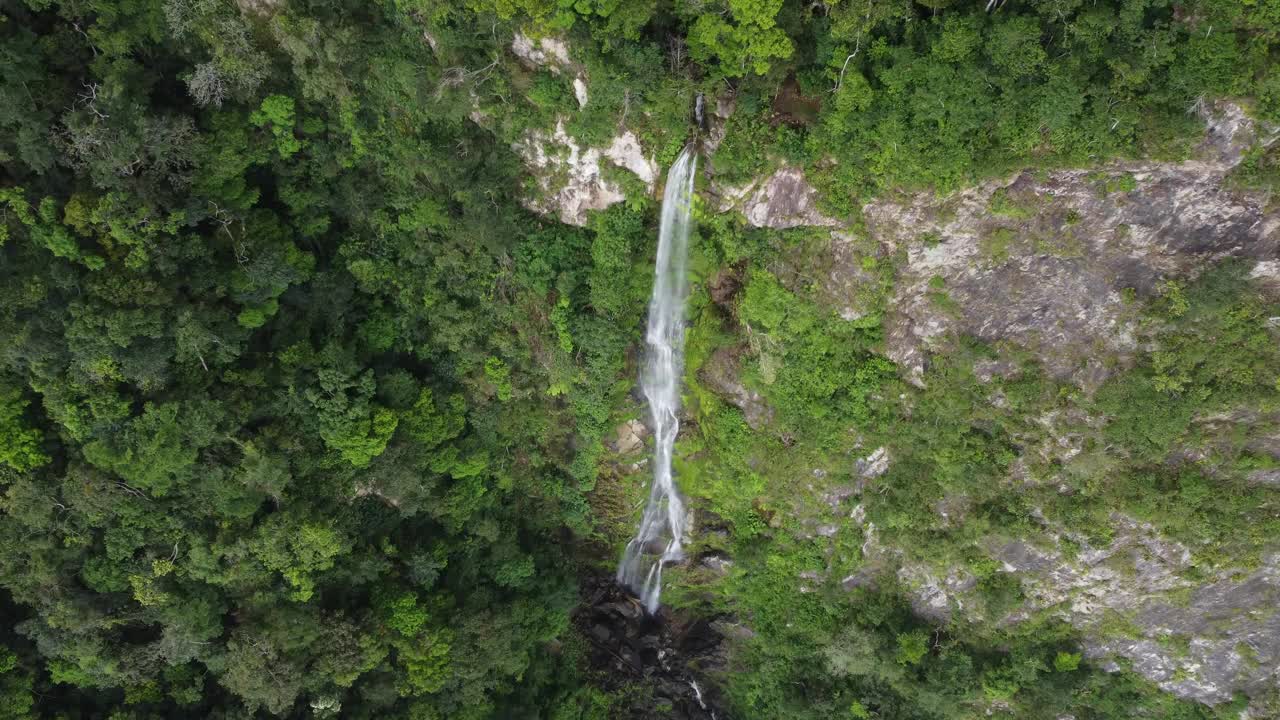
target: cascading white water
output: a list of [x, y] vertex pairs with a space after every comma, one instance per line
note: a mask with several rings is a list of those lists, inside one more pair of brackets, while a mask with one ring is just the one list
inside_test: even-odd
[[649, 306], [646, 336], [646, 358], [641, 380], [642, 388], [650, 408], [655, 442], [652, 485], [647, 505], [636, 535], [628, 544], [617, 573], [617, 581], [638, 593], [647, 611], [652, 614], [658, 608], [663, 567], [666, 563], [681, 560], [686, 518], [683, 503], [675, 486], [672, 469], [672, 454], [679, 427], [678, 417], [683, 360], [684, 323], [683, 318], [688, 289], [686, 272], [689, 237], [692, 225], [691, 212], [697, 157], [691, 144], [684, 150], [668, 173], [662, 206], [654, 285]]

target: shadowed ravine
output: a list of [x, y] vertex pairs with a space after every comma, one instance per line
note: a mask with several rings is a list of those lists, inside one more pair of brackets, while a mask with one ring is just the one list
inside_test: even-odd
[[686, 271], [691, 220], [691, 206], [697, 159], [694, 146], [690, 144], [681, 154], [668, 173], [662, 206], [654, 285], [649, 307], [646, 337], [646, 359], [641, 381], [642, 389], [650, 407], [654, 439], [654, 475], [648, 502], [636, 535], [628, 544], [617, 573], [617, 581], [637, 593], [649, 614], [658, 608], [664, 564], [683, 559], [682, 542], [686, 524], [685, 509], [675, 486], [672, 471], [672, 454], [679, 427], [680, 380], [683, 367], [684, 313], [688, 290]]

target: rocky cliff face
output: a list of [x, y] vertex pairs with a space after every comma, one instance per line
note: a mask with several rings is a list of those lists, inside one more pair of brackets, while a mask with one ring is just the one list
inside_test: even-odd
[[[1083, 388], [1097, 387], [1107, 376], [1107, 366], [1122, 366], [1135, 347], [1132, 309], [1125, 296], [1150, 297], [1164, 278], [1192, 278], [1200, 269], [1232, 256], [1252, 261], [1258, 272], [1266, 272], [1280, 245], [1280, 216], [1264, 213], [1265, 197], [1227, 190], [1223, 178], [1239, 162], [1242, 149], [1257, 137], [1254, 127], [1237, 106], [1221, 105], [1205, 111], [1210, 127], [1196, 159], [1180, 163], [1137, 162], [1039, 174], [1027, 171], [940, 199], [925, 195], [873, 202], [864, 209], [869, 235], [887, 253], [905, 250], [908, 260], [898, 279], [888, 327], [888, 355], [918, 381], [928, 352], [944, 349], [944, 337], [957, 332], [990, 341], [1007, 340], [1029, 349], [1057, 376], [1070, 377]], [[954, 313], [940, 312], [930, 297], [930, 284], [942, 286], [958, 307]]]
[[[1193, 278], [1199, 269], [1231, 257], [1253, 260], [1255, 275], [1280, 284], [1280, 215], [1264, 212], [1267, 197], [1228, 190], [1223, 181], [1252, 142], [1274, 140], [1275, 129], [1260, 132], [1237, 105], [1221, 103], [1200, 108], [1208, 129], [1192, 160], [1179, 163], [1141, 162], [1115, 163], [1087, 170], [1025, 171], [944, 197], [922, 193], [871, 202], [863, 208], [866, 238], [885, 259], [903, 251], [908, 261], [900, 269], [887, 325], [889, 355], [918, 384], [929, 353], [945, 349], [945, 339], [958, 333], [990, 341], [1007, 340], [1032, 350], [1056, 376], [1071, 377], [1083, 388], [1095, 387], [1107, 377], [1106, 365], [1124, 364], [1125, 356], [1136, 349], [1130, 298], [1150, 297], [1165, 277]], [[847, 319], [863, 314], [855, 290], [868, 279], [858, 264], [841, 255], [850, 238], [838, 222], [820, 213], [818, 194], [796, 167], [788, 167], [741, 187], [711, 187], [722, 211], [738, 209], [752, 226], [765, 228], [832, 227], [835, 263], [824, 285]], [[957, 307], [942, 313], [933, 299], [940, 284]]]
[[[1186, 280], [1231, 257], [1246, 263], [1257, 283], [1280, 292], [1280, 217], [1266, 196], [1231, 189], [1227, 177], [1251, 143], [1274, 141], [1276, 130], [1257, 128], [1237, 105], [1221, 103], [1200, 108], [1208, 128], [1192, 159], [1182, 162], [1119, 162], [1087, 170], [1025, 171], [944, 197], [923, 193], [877, 200], [864, 206], [865, 231], [844, 228], [818, 210], [818, 196], [797, 168], [786, 168], [742, 188], [714, 188], [722, 210], [739, 210], [752, 226], [781, 229], [802, 226], [831, 228], [829, 272], [818, 280], [833, 309], [848, 320], [867, 313], [858, 290], [870, 279], [853, 248], [899, 263], [885, 324], [885, 351], [909, 381], [922, 385], [929, 358], [965, 335], [1030, 352], [1049, 373], [1091, 393], [1113, 373], [1123, 370], [1140, 349], [1137, 308], [1170, 278]], [[1280, 551], [1264, 555], [1260, 563], [1193, 579], [1191, 550], [1148, 525], [1116, 512], [1111, 519], [1112, 541], [1098, 547], [1041, 518], [1040, 532], [1021, 541], [993, 542], [986, 552], [1022, 585], [1024, 604], [998, 617], [985, 617], [974, 577], [962, 568], [933, 568], [904, 561], [898, 548], [883, 544], [858, 501], [863, 488], [891, 462], [891, 447], [858, 462], [879, 470], [850, 487], [823, 490], [818, 498], [834, 511], [806, 523], [806, 537], [832, 536], [840, 522], [851, 522], [863, 534], [863, 570], [839, 581], [849, 589], [876, 582], [877, 574], [891, 572], [911, 591], [916, 613], [939, 622], [1015, 623], [1035, 613], [1052, 613], [1077, 627], [1086, 639], [1085, 655], [1115, 669], [1121, 661], [1174, 695], [1216, 705], [1241, 692], [1255, 698], [1270, 697], [1280, 677]], [[732, 358], [715, 356], [703, 368], [703, 384], [743, 410], [754, 425], [765, 421], [767, 406], [737, 381]], [[1096, 427], [1100, 417], [1042, 417], [1052, 439], [1025, 452], [1066, 461], [1082, 450], [1076, 428]], [[1263, 417], [1212, 420], [1251, 437], [1250, 445], [1280, 460], [1280, 444], [1271, 445]], [[940, 525], [963, 522], [964, 499], [936, 507]], [[1009, 370], [1010, 365], [994, 359], [974, 371], [987, 380]], [[804, 591], [823, 575], [819, 569], [797, 576], [797, 591]], [[1277, 483], [1275, 471], [1259, 470], [1249, 477], [1257, 484]]]
[[617, 147], [616, 156], [624, 162], [645, 163], [642, 157], [622, 154], [631, 148], [638, 148], [638, 144], [629, 133], [616, 139], [609, 149], [583, 148], [565, 132], [563, 119], [551, 134], [532, 130], [512, 147], [523, 157], [537, 184], [539, 191], [525, 200], [525, 204], [534, 211], [557, 216], [564, 224], [586, 225], [589, 211], [602, 210], [625, 199], [621, 189], [602, 175], [601, 160], [615, 158], [609, 153]]
[[[633, 173], [652, 193], [658, 170], [652, 155], [646, 155], [634, 133], [623, 128], [605, 147], [584, 147], [565, 131], [565, 118], [561, 117], [552, 131], [530, 130], [512, 147], [524, 160], [538, 190], [525, 198], [525, 205], [536, 212], [556, 216], [564, 223], [582, 226], [587, 223], [589, 211], [602, 210], [625, 199], [622, 189], [606, 178], [603, 168], [606, 162]], [[585, 71], [571, 60], [568, 44], [556, 38], [533, 39], [518, 31], [511, 44], [512, 53], [531, 69], [544, 68], [555, 74], [570, 74], [576, 100], [582, 109], [589, 101], [589, 85]]]
[[743, 186], [714, 188], [713, 192], [720, 196], [720, 208], [722, 212], [738, 207], [750, 225], [763, 228], [783, 229], [806, 226], [836, 227], [841, 223], [823, 215], [818, 209], [818, 193], [806, 180], [801, 169], [789, 166], [781, 168], [766, 178], [752, 181]]

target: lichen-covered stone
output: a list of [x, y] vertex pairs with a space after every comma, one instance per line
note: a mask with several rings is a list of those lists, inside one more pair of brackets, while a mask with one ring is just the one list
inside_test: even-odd
[[[584, 148], [566, 132], [562, 118], [552, 132], [529, 131], [511, 147], [523, 158], [538, 188], [525, 199], [525, 205], [536, 212], [557, 216], [563, 223], [581, 226], [586, 225], [589, 211], [604, 209], [625, 199], [621, 188], [603, 176], [602, 159], [633, 173], [644, 183], [648, 192], [653, 192], [659, 170], [652, 156], [646, 156], [635, 134], [628, 130], [614, 137], [605, 149]], [[484, 118], [472, 117], [477, 123], [484, 124]]]
[[647, 189], [651, 192], [657, 179], [658, 170], [656, 162], [651, 155], [646, 156], [637, 138], [633, 132], [626, 130], [612, 139], [611, 145], [604, 150], [604, 156], [616, 165], [632, 172], [646, 185]]

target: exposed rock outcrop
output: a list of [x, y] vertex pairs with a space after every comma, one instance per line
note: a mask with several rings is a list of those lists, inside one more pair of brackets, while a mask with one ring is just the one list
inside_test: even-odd
[[562, 120], [551, 134], [530, 131], [523, 140], [514, 144], [513, 149], [522, 156], [533, 173], [539, 192], [525, 200], [525, 205], [536, 212], [557, 215], [563, 223], [581, 226], [587, 224], [587, 211], [603, 209], [625, 199], [619, 187], [602, 177], [600, 163], [602, 152], [592, 148], [584, 149], [566, 133]]
[[638, 177], [651, 192], [657, 179], [658, 167], [652, 156], [646, 156], [635, 134], [628, 130], [615, 137], [609, 147], [605, 149], [604, 155], [616, 165], [630, 171]]
[[636, 174], [651, 191], [657, 175], [657, 168], [652, 158], [646, 158], [634, 134], [627, 131], [614, 138], [607, 149], [583, 148], [567, 133], [562, 119], [551, 134], [531, 130], [522, 140], [513, 145], [513, 149], [523, 157], [537, 185], [537, 191], [525, 200], [526, 206], [537, 212], [557, 215], [563, 223], [582, 226], [586, 224], [588, 211], [604, 209], [625, 199], [622, 189], [603, 176], [601, 161], [605, 159]]
[[765, 179], [737, 188], [722, 188], [717, 191], [721, 197], [721, 211], [738, 205], [749, 223], [754, 226], [781, 229], [805, 226], [838, 227], [839, 222], [822, 214], [817, 208], [818, 193], [807, 181], [801, 169], [794, 167], [783, 167]]
[[726, 135], [728, 122], [736, 107], [736, 98], [731, 94], [716, 98], [714, 108], [708, 116], [708, 130], [707, 135], [703, 140], [703, 149], [708, 154], [714, 153]]
[[917, 616], [938, 624], [944, 624], [951, 619], [953, 611], [963, 611], [965, 606], [959, 595], [974, 588], [977, 582], [973, 575], [962, 570], [953, 570], [941, 579], [928, 571], [916, 566], [905, 566], [900, 568], [897, 575], [900, 582], [915, 589], [910, 598], [913, 613]]
[[552, 37], [543, 37], [535, 40], [522, 32], [515, 32], [511, 46], [512, 52], [522, 61], [531, 68], [545, 68], [557, 73], [573, 64], [571, 60], [567, 43], [563, 40]]
[[[511, 146], [525, 160], [537, 188], [525, 201], [525, 205], [536, 212], [557, 216], [562, 222], [581, 226], [586, 224], [588, 211], [604, 209], [625, 199], [622, 188], [604, 177], [601, 161], [605, 160], [636, 175], [645, 184], [647, 192], [652, 192], [657, 181], [659, 167], [651, 154], [646, 154], [635, 133], [624, 129], [603, 148], [583, 147], [565, 130], [565, 118], [560, 117], [553, 132], [531, 131]], [[572, 91], [581, 109], [589, 103], [589, 83], [584, 68], [572, 60], [568, 43], [552, 36], [536, 39], [517, 31], [511, 45], [512, 53], [530, 69], [545, 69], [555, 74], [572, 74]], [[488, 121], [483, 115], [474, 112], [472, 119], [481, 125]]]
[[[1280, 553], [1267, 556], [1259, 569], [1251, 572], [1225, 572], [1205, 583], [1184, 578], [1191, 565], [1191, 553], [1182, 545], [1159, 536], [1151, 526], [1115, 516], [1116, 537], [1109, 546], [1095, 550], [1077, 538], [1084, 548], [1073, 561], [1058, 552], [1011, 541], [997, 551], [997, 557], [1022, 577], [1031, 609], [1052, 609], [1086, 632], [1086, 654], [1095, 659], [1128, 657], [1135, 670], [1176, 695], [1210, 704], [1228, 701], [1237, 690], [1256, 696], [1275, 686], [1280, 659], [1280, 615], [1273, 611], [1280, 606]], [[1118, 636], [1104, 627], [1111, 618], [1120, 618], [1132, 628], [1131, 636]]]
[[879, 477], [888, 471], [891, 461], [890, 455], [885, 447], [879, 447], [866, 457], [858, 460], [854, 464], [854, 471], [862, 480], [872, 480]]
[[[1105, 380], [1110, 359], [1122, 363], [1136, 349], [1134, 312], [1124, 295], [1151, 296], [1166, 278], [1193, 276], [1200, 268], [1229, 257], [1254, 260], [1254, 274], [1271, 278], [1280, 244], [1280, 216], [1265, 213], [1265, 197], [1226, 189], [1224, 179], [1257, 134], [1248, 118], [1234, 105], [1220, 103], [1208, 117], [1208, 131], [1195, 159], [1179, 163], [1139, 162], [1117, 163], [1100, 170], [1066, 170], [1040, 174], [1029, 171], [940, 198], [925, 194], [873, 201], [863, 209], [869, 234], [888, 253], [905, 250], [908, 262], [901, 270], [887, 323], [887, 354], [919, 383], [929, 351], [943, 349], [951, 333], [967, 334], [990, 341], [1011, 340], [1032, 350], [1050, 372], [1090, 390]], [[939, 291], [954, 303], [954, 311], [938, 306]]]
[[639, 419], [634, 419], [618, 426], [616, 430], [616, 439], [613, 444], [615, 449], [619, 454], [626, 455], [639, 452], [643, 447], [645, 438], [649, 433], [648, 428]]
[[[942, 197], [924, 193], [875, 200], [862, 208], [869, 241], [883, 256], [904, 255], [886, 323], [886, 352], [914, 383], [921, 383], [928, 352], [944, 350], [949, 339], [959, 333], [990, 341], [1010, 340], [1033, 351], [1051, 373], [1089, 390], [1098, 386], [1137, 349], [1135, 312], [1126, 295], [1151, 296], [1165, 279], [1193, 277], [1201, 268], [1229, 257], [1252, 260], [1254, 277], [1280, 294], [1280, 215], [1266, 213], [1266, 196], [1229, 189], [1224, 181], [1251, 143], [1275, 141], [1275, 128], [1259, 129], [1237, 104], [1222, 102], [1200, 106], [1207, 132], [1193, 159], [1182, 162], [1117, 162], [1099, 169], [1023, 172]], [[783, 167], [765, 178], [740, 186], [712, 186], [721, 210], [739, 209], [752, 226], [776, 229], [841, 226], [817, 210], [817, 193], [797, 167]], [[819, 290], [847, 320], [858, 319], [868, 311], [860, 294], [874, 280], [856, 259], [857, 239], [840, 229], [832, 234], [833, 263]], [[938, 297], [945, 297], [952, 307], [939, 307]]]
[[[865, 231], [836, 229], [817, 276], [819, 298], [845, 319], [854, 320], [873, 310], [860, 294], [878, 279], [861, 259], [900, 260], [885, 320], [887, 353], [916, 383], [922, 382], [928, 357], [964, 334], [1028, 349], [1050, 373], [1091, 392], [1140, 351], [1136, 299], [1151, 298], [1170, 279], [1187, 280], [1226, 258], [1243, 261], [1258, 285], [1280, 295], [1280, 216], [1262, 195], [1236, 189], [1226, 180], [1249, 145], [1275, 140], [1275, 130], [1259, 130], [1236, 104], [1203, 106], [1207, 132], [1192, 158], [1183, 162], [1117, 162], [1099, 169], [1022, 172], [940, 198], [927, 193], [878, 199], [864, 206]], [[870, 586], [890, 575], [910, 591], [914, 612], [937, 623], [960, 621], [1011, 624], [1042, 615], [1058, 616], [1081, 631], [1087, 656], [1109, 668], [1125, 665], [1181, 698], [1219, 705], [1243, 691], [1264, 714], [1280, 682], [1280, 556], [1274, 549], [1246, 567], [1220, 570], [1205, 579], [1190, 549], [1149, 525], [1117, 513], [1110, 519], [1110, 542], [1098, 547], [1035, 514], [1042, 530], [1017, 540], [991, 538], [985, 550], [1001, 564], [995, 577], [1020, 587], [1024, 598], [1009, 608], [989, 605], [976, 577], [963, 568], [932, 567], [911, 562], [903, 548], [884, 543], [859, 500], [872, 503], [879, 449], [854, 465], [852, 482], [816, 484], [812, 498], [796, 500], [799, 515], [816, 505], [828, 515], [799, 518], [799, 536], [812, 539], [861, 532], [861, 563], [851, 575], [805, 569], [796, 580], [800, 592], [827, 580], [851, 589]], [[797, 170], [786, 169], [754, 184], [720, 190], [721, 208], [738, 208], [758, 227], [832, 226], [830, 219], [811, 213], [815, 194]], [[1070, 408], [1036, 417], [1034, 434], [1017, 438], [1022, 456], [1012, 462], [1010, 483], [1034, 483], [1032, 466], [1065, 464], [1087, 450], [1087, 439], [1107, 420]], [[1242, 443], [1255, 455], [1280, 459], [1274, 419], [1230, 413], [1195, 420], [1203, 447], [1186, 448], [1179, 461], [1197, 462], [1212, 476], [1218, 441]], [[996, 386], [985, 401], [1002, 408], [997, 380], [1016, 376], [1019, 364], [1002, 355], [974, 366], [979, 381]], [[972, 501], [957, 494], [934, 503], [940, 527], [964, 524]], [[1257, 487], [1280, 487], [1280, 472], [1266, 461], [1243, 477]], [[717, 392], [740, 399], [735, 366], [721, 362], [717, 374]], [[849, 522], [834, 526], [829, 519], [848, 514]]]
[[[1062, 549], [1028, 541], [1008, 541], [990, 549], [1003, 568], [1019, 580], [1027, 600], [1005, 617], [985, 617], [981, 600], [973, 594], [977, 581], [962, 569], [951, 570], [942, 577], [935, 571], [912, 563], [898, 568], [898, 580], [910, 590], [912, 607], [919, 616], [944, 624], [957, 614], [972, 622], [1016, 623], [1036, 613], [1051, 613], [1082, 630], [1086, 657], [1117, 670], [1116, 659], [1127, 659], [1134, 670], [1181, 698], [1212, 704], [1229, 701], [1237, 691], [1264, 698], [1280, 678], [1280, 579], [1280, 553], [1265, 557], [1260, 567], [1252, 572], [1224, 571], [1206, 581], [1193, 581], [1185, 577], [1193, 562], [1187, 547], [1161, 536], [1152, 526], [1118, 515], [1112, 518], [1116, 536], [1106, 547], [1094, 548], [1084, 538], [1072, 535], [1069, 540], [1080, 548], [1069, 556]], [[1061, 542], [1067, 535], [1052, 530], [1050, 542]]]

